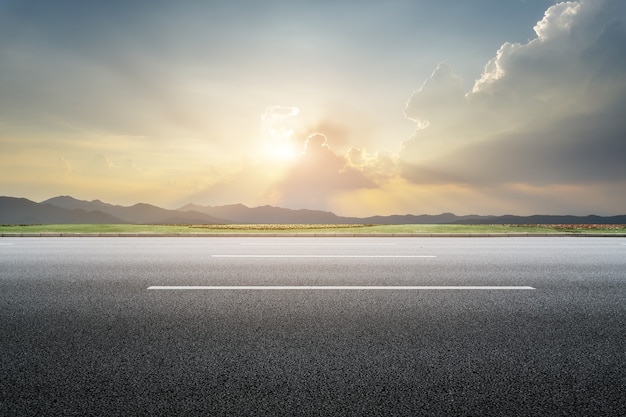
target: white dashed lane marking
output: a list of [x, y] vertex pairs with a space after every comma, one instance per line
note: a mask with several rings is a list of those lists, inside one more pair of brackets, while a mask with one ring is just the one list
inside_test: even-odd
[[535, 290], [535, 287], [525, 286], [306, 286], [301, 286], [151, 286], [146, 289], [151, 290], [378, 290], [376, 291], [385, 290]]
[[290, 255], [270, 254], [266, 255], [258, 254], [225, 254], [223, 255], [210, 255], [214, 258], [436, 258], [436, 255]]

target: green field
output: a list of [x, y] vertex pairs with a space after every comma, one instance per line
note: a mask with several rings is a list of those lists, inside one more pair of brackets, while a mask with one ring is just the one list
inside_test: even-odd
[[578, 225], [574, 224], [562, 225], [429, 225], [417, 224], [395, 225], [356, 225], [276, 224], [247, 224], [225, 225], [139, 225], [135, 224], [109, 225], [82, 225], [63, 224], [59, 225], [0, 225], [0, 234], [39, 234], [43, 233], [56, 234], [193, 234], [348, 234], [501, 234], [587, 234], [591, 233], [626, 234], [626, 225]]

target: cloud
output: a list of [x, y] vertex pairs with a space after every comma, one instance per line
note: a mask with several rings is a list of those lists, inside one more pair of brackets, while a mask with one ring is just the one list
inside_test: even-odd
[[[361, 131], [356, 129], [362, 128], [364, 124], [361, 120], [353, 124], [345, 114], [340, 115], [336, 113], [331, 117], [323, 117], [321, 121], [305, 126], [294, 134], [300, 137], [307, 137], [312, 132], [323, 132], [324, 135], [332, 138], [333, 148], [335, 152], [339, 152], [348, 149], [351, 141], [357, 141], [361, 144], [368, 139], [361, 134]], [[331, 108], [330, 113], [334, 112]]]
[[301, 112], [297, 107], [290, 107], [280, 106], [274, 105], [276, 106], [269, 106], [261, 117], [264, 126], [271, 127], [275, 125], [275, 124], [291, 117], [296, 116]]
[[580, 2], [564, 2], [555, 5], [548, 9], [543, 19], [537, 23], [534, 29], [539, 40], [543, 40], [552, 39], [561, 35], [568, 33], [575, 22], [577, 16], [580, 12], [581, 4]]
[[303, 153], [285, 174], [284, 179], [276, 185], [274, 193], [277, 197], [277, 203], [289, 207], [326, 209], [330, 208], [330, 202], [337, 193], [366, 188], [375, 188], [376, 184], [359, 170], [352, 166], [346, 157], [335, 154], [329, 146], [326, 136], [320, 133], [314, 133], [307, 138]]
[[440, 63], [434, 71], [429, 79], [426, 80], [421, 88], [412, 95], [404, 109], [404, 113], [407, 118], [416, 122], [419, 128], [425, 128], [430, 124], [442, 121], [450, 117], [450, 113], [456, 110], [463, 106], [465, 93], [461, 78], [455, 75], [451, 67], [446, 63]]
[[299, 151], [298, 147], [292, 138], [294, 134], [293, 121], [300, 112], [299, 108], [295, 107], [275, 106], [268, 106], [261, 118], [261, 136], [263, 151], [267, 156], [272, 156], [280, 158], [295, 156]]
[[378, 183], [380, 183], [398, 176], [398, 161], [397, 154], [385, 151], [379, 151], [375, 153], [369, 153], [364, 149], [354, 148], [350, 148], [345, 155], [351, 166], [359, 170], [369, 178]]
[[535, 27], [536, 38], [524, 44], [505, 43], [488, 63], [470, 92], [461, 95], [461, 81], [446, 64], [440, 64], [423, 86], [412, 95], [405, 110], [406, 116], [418, 123], [415, 135], [403, 143], [400, 155], [403, 176], [414, 183], [431, 184], [461, 184], [483, 186], [502, 184], [531, 184], [535, 185], [595, 183], [603, 182], [626, 183], [626, 169], [622, 158], [626, 153], [626, 123], [622, 114], [626, 101], [626, 2], [619, 0], [581, 0], [556, 4], [547, 10], [544, 17]]
[[374, 189], [378, 186], [369, 176], [365, 161], [363, 166], [355, 166], [349, 158], [336, 153], [330, 148], [327, 137], [319, 132], [307, 136], [301, 153], [295, 160], [278, 162], [273, 159], [257, 159], [253, 161], [246, 161], [225, 175], [226, 171], [213, 175], [220, 178], [210, 185], [187, 196], [179, 202], [183, 204], [188, 201], [214, 205], [229, 203], [241, 203], [251, 206], [269, 204], [296, 209], [302, 208], [332, 210], [338, 197], [358, 190]]

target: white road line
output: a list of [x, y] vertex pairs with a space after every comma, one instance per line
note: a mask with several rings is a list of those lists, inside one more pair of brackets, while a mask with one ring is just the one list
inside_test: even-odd
[[[397, 243], [290, 243], [289, 246], [397, 246]], [[240, 243], [241, 246], [285, 246], [285, 243]]]
[[290, 255], [270, 254], [266, 255], [258, 254], [226, 254], [222, 255], [211, 255], [211, 257], [218, 258], [437, 258], [433, 255]]
[[147, 290], [535, 290], [535, 287], [525, 286], [149, 286]]
[[10, 243], [0, 242], [0, 246], [10, 246], [14, 245], [14, 243]]

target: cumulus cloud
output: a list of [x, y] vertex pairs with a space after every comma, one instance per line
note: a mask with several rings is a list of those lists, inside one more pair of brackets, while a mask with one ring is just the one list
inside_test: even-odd
[[355, 148], [350, 148], [345, 155], [351, 166], [361, 171], [365, 175], [378, 183], [388, 180], [398, 175], [398, 167], [397, 154], [385, 151], [380, 151], [373, 153], [368, 153], [365, 149]]
[[559, 3], [549, 8], [544, 17], [535, 27], [537, 37], [524, 44], [505, 43], [486, 65], [483, 73], [468, 93], [461, 93], [461, 83], [448, 65], [440, 64], [432, 75], [407, 103], [405, 115], [418, 123], [414, 136], [404, 142], [401, 152], [402, 174], [413, 183], [450, 183], [474, 185], [492, 185], [510, 183], [543, 185], [603, 182], [626, 182], [626, 169], [622, 158], [626, 153], [626, 123], [622, 114], [626, 101], [626, 3], [621, 0], [582, 0]]
[[407, 118], [416, 122], [419, 128], [424, 128], [433, 123], [441, 122], [450, 117], [451, 113], [459, 110], [463, 106], [465, 93], [461, 78], [454, 74], [452, 68], [446, 63], [440, 63], [434, 71], [429, 79], [424, 82], [423, 86], [412, 95], [404, 109], [404, 113]]
[[462, 138], [467, 138], [473, 133], [469, 130], [473, 125], [466, 120], [469, 116], [466, 96], [462, 85], [462, 81], [447, 63], [440, 63], [433, 72], [430, 78], [425, 81], [421, 88], [414, 92], [406, 104], [404, 111], [405, 117], [417, 123], [417, 129], [413, 138], [403, 143], [401, 152], [404, 157], [410, 156], [414, 162], [432, 158], [441, 152], [446, 152]]
[[283, 181], [279, 182], [275, 189], [274, 193], [277, 197], [278, 203], [288, 207], [301, 207], [323, 209], [328, 209], [330, 200], [338, 193], [365, 188], [373, 188], [377, 185], [359, 170], [352, 166], [347, 158], [333, 152], [330, 147], [326, 136], [320, 133], [314, 133], [308, 137], [305, 143], [304, 151], [286, 173]]

